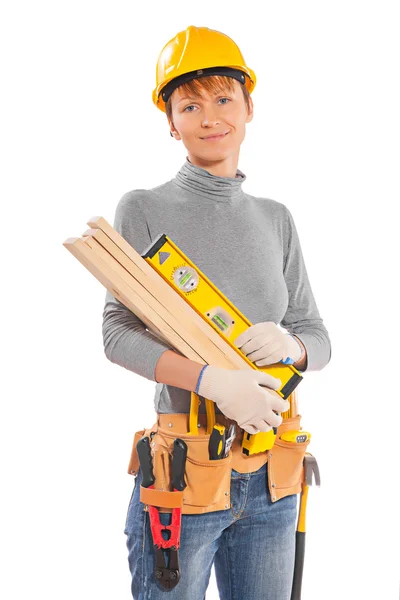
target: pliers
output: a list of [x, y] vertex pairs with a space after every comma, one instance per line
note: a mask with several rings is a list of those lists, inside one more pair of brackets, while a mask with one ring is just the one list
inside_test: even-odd
[[[176, 507], [172, 509], [171, 521], [170, 525], [165, 525], [160, 522], [160, 515], [157, 507], [148, 505], [151, 528], [156, 557], [154, 574], [159, 583], [167, 590], [173, 589], [178, 583], [180, 579], [180, 570], [178, 552], [180, 544], [181, 520], [181, 507]], [[173, 491], [181, 491], [185, 489], [186, 485], [184, 478], [187, 450], [187, 445], [181, 438], [175, 438], [172, 457], [172, 482]], [[155, 477], [154, 477], [152, 460], [149, 437], [144, 436], [137, 442], [137, 450], [143, 477], [142, 486], [154, 489]], [[162, 534], [163, 530], [168, 532], [169, 539], [165, 539]], [[164, 557], [164, 549], [168, 554], [168, 567]]]

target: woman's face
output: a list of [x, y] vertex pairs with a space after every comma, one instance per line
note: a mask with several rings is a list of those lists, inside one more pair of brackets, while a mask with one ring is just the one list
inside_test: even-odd
[[[211, 94], [203, 89], [203, 97], [188, 98], [181, 88], [176, 88], [171, 97], [171, 102], [173, 123], [169, 122], [170, 127], [175, 139], [182, 140], [184, 145], [190, 154], [206, 161], [220, 161], [232, 156], [238, 156], [240, 147], [245, 137], [245, 125], [253, 119], [253, 104], [251, 98], [249, 98], [251, 112], [248, 111], [242, 90], [238, 81], [234, 79], [234, 92], [226, 91]], [[206, 139], [207, 135], [225, 134], [221, 137]]]

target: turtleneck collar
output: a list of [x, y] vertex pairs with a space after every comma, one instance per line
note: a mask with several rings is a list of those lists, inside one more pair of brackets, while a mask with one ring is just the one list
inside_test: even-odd
[[241, 188], [242, 184], [246, 179], [246, 175], [237, 168], [236, 178], [217, 176], [212, 174], [206, 170], [191, 163], [186, 156], [186, 161], [176, 175], [173, 181], [180, 187], [188, 190], [208, 198], [211, 198], [217, 201], [229, 201], [232, 199], [242, 197], [244, 193]]

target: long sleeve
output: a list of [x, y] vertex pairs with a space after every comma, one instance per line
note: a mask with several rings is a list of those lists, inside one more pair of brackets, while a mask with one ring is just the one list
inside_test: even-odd
[[289, 209], [286, 208], [286, 215], [284, 233], [284, 276], [289, 294], [288, 308], [281, 322], [282, 326], [301, 340], [307, 350], [307, 363], [305, 371], [320, 371], [329, 363], [331, 356], [331, 345], [328, 332], [319, 313], [309, 281], [295, 224]]
[[[159, 358], [164, 351], [173, 348], [160, 340], [147, 330], [145, 323], [126, 307], [107, 290], [105, 300], [102, 329], [105, 355], [110, 361], [152, 381], [156, 381], [154, 373]], [[151, 239], [145, 216], [137, 200], [142, 194], [146, 194], [148, 190], [135, 190], [124, 194], [117, 206], [113, 227], [140, 254], [150, 245]]]

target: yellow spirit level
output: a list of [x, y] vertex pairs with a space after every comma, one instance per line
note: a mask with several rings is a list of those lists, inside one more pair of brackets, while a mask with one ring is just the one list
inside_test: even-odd
[[[257, 367], [233, 342], [240, 334], [249, 328], [252, 324], [216, 287], [206, 276], [172, 241], [166, 234], [160, 234], [155, 240], [141, 255], [169, 285], [179, 293], [185, 300], [252, 368], [269, 374], [283, 382], [277, 393], [286, 400], [302, 379], [300, 372], [291, 365], [280, 363], [263, 367]], [[244, 433], [242, 443], [242, 452], [247, 455], [264, 451], [272, 448], [276, 438], [277, 428], [273, 428], [269, 431], [255, 434]], [[210, 434], [215, 422], [215, 416], [214, 403], [206, 399], [207, 416], [214, 420], [211, 425]], [[198, 402], [192, 400], [197, 396], [193, 391], [191, 406], [191, 423], [196, 418], [197, 427]], [[281, 416], [289, 415], [289, 410]]]

